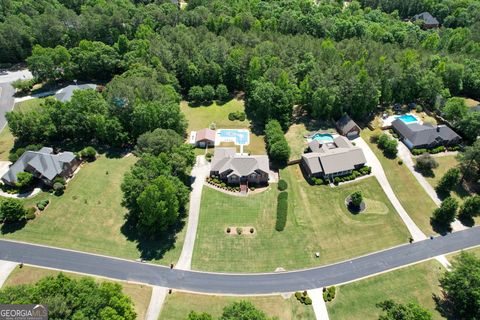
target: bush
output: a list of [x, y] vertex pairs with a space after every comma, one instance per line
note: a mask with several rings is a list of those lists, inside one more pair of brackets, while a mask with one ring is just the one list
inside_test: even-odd
[[58, 195], [62, 195], [64, 192], [65, 187], [62, 183], [58, 182], [55, 182], [53, 186], [54, 194], [58, 196]]
[[45, 200], [42, 200], [38, 202], [37, 201], [37, 205], [36, 203], [38, 209], [42, 211], [43, 211], [48, 204], [49, 204], [49, 200], [47, 199], [43, 199]]
[[385, 156], [389, 158], [395, 158], [397, 153], [397, 146], [398, 144], [396, 140], [392, 138], [391, 138], [386, 134], [384, 133], [379, 136], [377, 143], [379, 148], [383, 150]]
[[250, 233], [253, 234], [254, 232], [254, 228], [250, 228]]
[[215, 89], [210, 85], [205, 85], [202, 90], [203, 90], [203, 101], [212, 101], [215, 97]]
[[360, 206], [363, 200], [363, 196], [361, 191], [356, 191], [350, 195], [351, 202], [353, 206], [358, 207]]
[[26, 209], [26, 213], [25, 217], [27, 220], [31, 220], [35, 219], [36, 215], [35, 216], [36, 209], [34, 207], [30, 207]]
[[231, 232], [231, 228], [229, 227], [228, 226], [226, 230], [228, 234], [229, 233]]
[[267, 124], [265, 128], [265, 139], [267, 146], [267, 151], [271, 159], [279, 163], [284, 164], [289, 160], [291, 151], [289, 146], [284, 135], [284, 133], [280, 124], [277, 120], [270, 120]]
[[19, 172], [17, 175], [17, 181], [16, 186], [20, 189], [25, 189], [29, 187], [33, 184], [34, 180], [34, 175], [28, 172]]
[[295, 291], [295, 296], [299, 301], [302, 297], [302, 293], [297, 291], [296, 293]]
[[206, 160], [210, 162], [212, 157], [213, 157], [213, 153], [209, 152], [207, 152], [205, 156]]
[[229, 97], [229, 93], [227, 87], [223, 84], [219, 84], [216, 89], [215, 91], [217, 99], [222, 102], [227, 100]]
[[245, 112], [240, 111], [236, 111], [236, 112], [229, 113], [228, 118], [231, 121], [239, 120], [240, 121], [245, 121], [246, 119], [246, 117]]
[[307, 305], [311, 305], [312, 303], [312, 301], [310, 297], [305, 297], [304, 300], [304, 304]]
[[281, 191], [285, 191], [288, 187], [288, 185], [286, 181], [282, 179], [280, 179], [278, 183], [278, 190]]
[[237, 234], [240, 235], [241, 235], [243, 230], [241, 229], [243, 228], [237, 227], [236, 230]]
[[418, 171], [425, 173], [432, 172], [433, 169], [437, 168], [439, 164], [438, 163], [429, 153], [425, 153], [423, 154], [417, 158], [416, 162], [415, 167]]
[[327, 302], [331, 301], [335, 298], [335, 294], [336, 290], [335, 286], [331, 286], [333, 287], [328, 287], [323, 293], [323, 298], [325, 302]]
[[12, 87], [16, 89], [20, 92], [24, 93], [30, 91], [35, 83], [35, 80], [33, 79], [29, 79], [25, 80], [21, 79], [17, 79], [11, 83]]
[[423, 107], [421, 105], [417, 105], [415, 109], [416, 109], [417, 112], [423, 112]]
[[277, 217], [275, 229], [278, 231], [283, 231], [286, 225], [288, 209], [288, 192], [284, 191], [280, 193], [279, 194], [277, 198]]
[[334, 184], [337, 185], [341, 182], [344, 181], [339, 177], [338, 176], [334, 178]]
[[22, 202], [20, 200], [11, 198], [6, 198], [1, 200], [0, 205], [0, 220], [7, 222], [15, 222], [24, 219], [27, 212], [24, 207]]
[[403, 160], [399, 159], [401, 160], [398, 160], [398, 164], [401, 165], [403, 165]]
[[88, 146], [86, 147], [80, 151], [80, 157], [89, 161], [91, 161], [95, 160], [97, 155], [97, 151], [92, 147], [90, 146]]

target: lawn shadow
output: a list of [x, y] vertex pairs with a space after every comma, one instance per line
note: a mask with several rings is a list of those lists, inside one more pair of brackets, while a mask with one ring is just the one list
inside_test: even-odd
[[433, 294], [432, 293], [432, 297], [435, 303], [435, 308], [440, 314], [440, 315], [448, 320], [455, 320], [459, 318], [454, 315], [453, 309], [453, 305], [447, 300], [449, 299], [442, 299], [439, 295]]
[[435, 176], [435, 174], [433, 170], [431, 169], [420, 169], [415, 166], [414, 165], [414, 170], [419, 173], [424, 177], [434, 178]]
[[177, 239], [177, 235], [184, 227], [186, 223], [186, 214], [181, 214], [176, 224], [171, 227], [163, 234], [154, 239], [146, 237], [137, 229], [136, 222], [131, 219], [127, 219], [123, 226], [121, 228], [121, 232], [126, 236], [128, 241], [135, 242], [136, 246], [140, 253], [140, 257], [145, 260], [159, 260], [164, 257], [165, 253], [175, 248], [175, 246]]
[[0, 231], [2, 235], [14, 233], [19, 230], [23, 229], [26, 225], [27, 223], [28, 222], [24, 219], [21, 220], [16, 222], [13, 222], [5, 223], [1, 226]]

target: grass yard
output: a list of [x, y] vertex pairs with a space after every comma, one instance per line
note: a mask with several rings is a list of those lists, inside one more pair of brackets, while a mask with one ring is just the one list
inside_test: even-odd
[[224, 307], [234, 302], [245, 300], [249, 301], [262, 310], [270, 317], [275, 316], [282, 320], [314, 320], [315, 317], [312, 306], [306, 306], [298, 302], [294, 296], [286, 300], [280, 296], [239, 297], [203, 295], [185, 293], [175, 292], [166, 298], [159, 320], [185, 320], [191, 311], [200, 312], [206, 312], [210, 314], [215, 318], [221, 316]]
[[[15, 286], [25, 284], [30, 284], [38, 282], [41, 279], [48, 276], [55, 276], [61, 272], [58, 271], [28, 266], [24, 266], [23, 268], [16, 267], [5, 282], [4, 287], [9, 286]], [[123, 292], [132, 299], [138, 319], [144, 319], [146, 314], [150, 299], [152, 290], [150, 286], [123, 282], [118, 282], [123, 288]], [[62, 272], [72, 278], [80, 278], [84, 276], [74, 273]], [[95, 278], [98, 282], [111, 281], [100, 278]]]
[[[126, 209], [121, 206], [122, 194], [120, 187], [124, 175], [137, 160], [133, 156], [122, 158], [109, 158], [102, 156], [94, 162], [84, 164], [78, 173], [68, 184], [64, 195], [57, 197], [47, 193], [43, 193], [25, 201], [25, 205], [34, 205], [37, 201], [49, 197], [51, 202], [44, 212], [34, 220], [27, 223], [24, 227], [17, 230], [2, 230], [2, 237], [30, 242], [56, 246], [96, 253], [133, 259], [140, 257], [141, 253], [147, 258], [158, 252], [152, 250], [161, 248], [164, 243], [140, 243], [133, 239], [129, 239], [121, 230], [124, 223], [124, 216]], [[177, 237], [174, 247], [167, 251], [163, 257], [154, 260], [159, 263], [168, 264], [177, 260], [181, 251], [185, 229]]]
[[14, 107], [14, 111], [19, 112], [27, 112], [38, 108], [42, 106], [42, 104], [45, 100], [45, 98], [34, 98], [36, 99], [32, 99], [16, 103]]
[[[194, 269], [201, 270], [235, 272], [249, 272], [272, 271], [279, 267], [291, 270], [315, 266], [354, 257], [403, 243], [408, 241], [408, 233], [386, 197], [376, 179], [370, 178], [335, 188], [327, 186], [311, 186], [307, 184], [298, 166], [291, 166], [281, 172], [281, 177], [289, 183], [289, 210], [286, 228], [281, 232], [275, 231], [277, 190], [275, 185], [265, 192], [247, 197], [230, 196], [207, 187], [203, 191], [200, 217], [192, 263]], [[366, 211], [357, 215], [351, 214], [344, 205], [345, 197], [358, 190], [362, 190], [367, 204]], [[239, 226], [256, 228], [256, 235], [226, 235], [225, 228]], [[316, 251], [320, 252], [320, 258], [313, 257]]]
[[285, 136], [290, 147], [291, 151], [290, 160], [300, 159], [308, 145], [304, 136], [309, 132], [306, 128], [304, 124], [293, 124], [286, 133]]
[[366, 129], [361, 132], [361, 136], [369, 145], [381, 163], [392, 188], [400, 202], [409, 215], [420, 229], [427, 235], [435, 234], [430, 224], [430, 218], [433, 212], [437, 207], [433, 201], [418, 182], [406, 166], [398, 164], [398, 158], [393, 160], [385, 157], [380, 149], [374, 144], [369, 141], [374, 132]]
[[[194, 130], [198, 130], [209, 127], [211, 123], [216, 123], [216, 128], [239, 129], [250, 129], [250, 123], [248, 120], [244, 121], [230, 121], [228, 118], [228, 114], [232, 112], [244, 111], [244, 101], [242, 100], [233, 99], [223, 105], [219, 105], [215, 102], [208, 106], [204, 106], [190, 107], [187, 101], [182, 101], [180, 105], [182, 111], [185, 115], [188, 121], [188, 132]], [[250, 145], [244, 147], [244, 151], [253, 154], [266, 154], [264, 137], [260, 135], [256, 135], [251, 131], [250, 138]]]
[[443, 319], [435, 309], [435, 303], [432, 296], [434, 294], [440, 294], [440, 290], [438, 280], [444, 271], [443, 267], [436, 261], [432, 260], [422, 263], [386, 273], [338, 287], [335, 299], [327, 305], [330, 320], [354, 320], [358, 319], [367, 320], [371, 320], [378, 319], [381, 311], [376, 304], [387, 299], [392, 299], [397, 302], [402, 303], [416, 302], [431, 311], [434, 319]]

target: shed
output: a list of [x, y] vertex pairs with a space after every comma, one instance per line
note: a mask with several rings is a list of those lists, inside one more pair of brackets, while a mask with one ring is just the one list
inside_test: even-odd
[[354, 138], [358, 136], [359, 136], [361, 129], [348, 115], [344, 115], [336, 122], [336, 126], [339, 133], [347, 137], [348, 138]]

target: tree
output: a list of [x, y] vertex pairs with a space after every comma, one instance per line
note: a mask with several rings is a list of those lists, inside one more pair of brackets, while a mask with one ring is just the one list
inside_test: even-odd
[[389, 158], [395, 158], [397, 154], [397, 148], [398, 144], [396, 140], [392, 138], [388, 135], [384, 133], [378, 137], [377, 145], [378, 143], [379, 148], [383, 150], [385, 156]]
[[229, 97], [229, 93], [227, 87], [223, 84], [219, 84], [216, 89], [215, 91], [216, 97], [218, 100], [223, 102], [227, 100]]
[[197, 313], [193, 311], [191, 311], [188, 315], [187, 319], [185, 320], [214, 320], [214, 319], [210, 314], [206, 313]]
[[480, 140], [477, 139], [472, 145], [465, 148], [465, 151], [459, 154], [458, 158], [462, 175], [461, 181], [466, 180], [475, 182], [479, 180], [480, 176]]
[[71, 66], [71, 56], [67, 49], [61, 45], [54, 48], [44, 48], [41, 46], [37, 45], [33, 48], [32, 55], [27, 60], [27, 64], [33, 75], [38, 81], [46, 81], [55, 80], [63, 77], [67, 72], [67, 76]]
[[224, 308], [223, 313], [219, 320], [248, 320], [252, 319], [259, 320], [270, 320], [263, 311], [256, 309], [254, 305], [250, 302], [244, 301], [235, 302], [228, 306]]
[[290, 154], [290, 148], [283, 133], [282, 128], [280, 124], [277, 120], [270, 120], [267, 124], [265, 128], [265, 137], [267, 144], [267, 150], [270, 157], [273, 161], [276, 161], [281, 164], [285, 164], [289, 160]]
[[439, 164], [438, 163], [429, 153], [425, 153], [418, 157], [416, 161], [415, 168], [419, 171], [423, 173], [431, 173], [433, 169], [437, 168]]
[[450, 168], [439, 181], [436, 187], [436, 191], [441, 194], [449, 194], [456, 186], [460, 181], [460, 170], [457, 168]]
[[91, 146], [87, 146], [79, 152], [80, 157], [81, 157], [88, 160], [89, 161], [93, 161], [96, 159], [97, 155], [97, 151]]
[[475, 217], [480, 215], [480, 196], [476, 195], [468, 197], [467, 197], [461, 206], [459, 212], [459, 217], [467, 218], [471, 219]]
[[149, 153], [156, 156], [163, 152], [171, 154], [174, 148], [180, 146], [183, 142], [183, 137], [174, 131], [170, 129], [164, 129], [158, 128], [151, 132], [147, 132], [143, 134], [138, 137], [136, 146], [134, 151], [138, 154]]
[[202, 102], [204, 97], [203, 88], [199, 86], [194, 86], [190, 88], [188, 92], [188, 98], [191, 102], [196, 103]]
[[17, 175], [17, 181], [16, 186], [20, 189], [28, 188], [33, 183], [34, 179], [33, 174], [32, 174], [28, 172], [19, 172]]
[[387, 314], [382, 314], [379, 318], [379, 320], [429, 320], [433, 319], [431, 312], [425, 309], [416, 303], [412, 303], [404, 304], [397, 303], [392, 300], [385, 300], [385, 301], [378, 303], [377, 306], [379, 308]]
[[459, 123], [467, 113], [468, 109], [464, 99], [459, 97], [456, 97], [448, 99], [442, 111], [445, 118], [450, 121], [455, 125]]
[[434, 214], [433, 212], [432, 222], [436, 224], [441, 227], [450, 228], [450, 224], [455, 220], [456, 214], [458, 207], [458, 201], [452, 197], [448, 197], [444, 199], [439, 208], [435, 209]]
[[203, 92], [203, 101], [212, 101], [215, 97], [215, 89], [210, 85], [205, 85], [202, 90]]
[[465, 137], [469, 140], [471, 141], [475, 139], [476, 139], [480, 132], [480, 112], [468, 112], [460, 121], [458, 124], [458, 128], [463, 132]]
[[361, 191], [356, 191], [350, 195], [351, 203], [354, 207], [360, 207], [360, 206], [363, 201], [363, 196]]
[[186, 122], [184, 114], [181, 112], [179, 104], [175, 102], [165, 104], [157, 101], [138, 103], [133, 109], [133, 112], [131, 116], [131, 121], [133, 125], [132, 132], [133, 136], [137, 137], [144, 133], [158, 129], [156, 128], [170, 129], [174, 130], [177, 134], [184, 135], [186, 127]]
[[446, 271], [440, 280], [440, 284], [444, 293], [444, 297], [440, 302], [441, 308], [446, 314], [447, 318], [458, 319], [478, 319], [480, 316], [480, 301], [479, 297], [480, 283], [480, 259], [470, 253], [463, 252], [452, 262], [452, 271]]
[[72, 72], [75, 77], [82, 79], [110, 79], [116, 73], [119, 68], [119, 64], [120, 62], [118, 54], [114, 48], [102, 42], [94, 41], [82, 40], [77, 47], [70, 49], [72, 65]]
[[35, 80], [33, 79], [28, 79], [24, 80], [20, 79], [17, 79], [11, 83], [12, 87], [16, 89], [20, 92], [24, 93], [30, 91], [35, 83]]
[[24, 218], [26, 214], [26, 211], [21, 201], [17, 199], [11, 198], [6, 198], [0, 201], [0, 219], [6, 222], [15, 222], [20, 220]]

